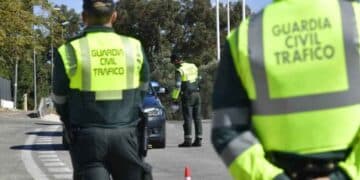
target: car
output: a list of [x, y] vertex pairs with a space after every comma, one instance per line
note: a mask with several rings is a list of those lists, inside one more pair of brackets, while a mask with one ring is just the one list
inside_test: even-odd
[[143, 111], [146, 115], [148, 122], [147, 127], [148, 144], [153, 148], [165, 148], [166, 144], [166, 115], [164, 106], [163, 106], [159, 97], [160, 94], [164, 94], [166, 93], [166, 89], [160, 86], [160, 84], [156, 81], [151, 81], [147, 92], [143, 102]]

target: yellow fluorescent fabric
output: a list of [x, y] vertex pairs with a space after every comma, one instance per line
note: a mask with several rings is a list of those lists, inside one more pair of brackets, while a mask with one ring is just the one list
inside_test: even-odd
[[[344, 44], [342, 29], [341, 15], [337, 1], [316, 1], [327, 3], [326, 11], [319, 11], [318, 8], [307, 8], [314, 6], [312, 1], [307, 2], [310, 6], [306, 6], [306, 2], [302, 3], [304, 8], [298, 8], [302, 5], [295, 6], [290, 3], [282, 3], [282, 6], [271, 6], [264, 11], [263, 33], [265, 38], [264, 45], [265, 64], [270, 96], [272, 98], [282, 98], [300, 96], [304, 95], [343, 91], [348, 89], [348, 82], [346, 70]], [[297, 16], [283, 16], [290, 13], [295, 14], [300, 14]]]
[[140, 79], [140, 72], [143, 61], [141, 46], [140, 42], [132, 38], [119, 36], [114, 33], [89, 33], [84, 37], [71, 42], [71, 45], [75, 51], [76, 69], [74, 74], [70, 73], [71, 65], [70, 60], [66, 54], [70, 54], [66, 50], [65, 46], [59, 47], [59, 52], [62, 57], [68, 75], [70, 79], [70, 88], [74, 89], [78, 89], [86, 91], [117, 91], [129, 89], [134, 89], [139, 87]]
[[[345, 161], [339, 163], [339, 165], [347, 174], [351, 179], [360, 179], [360, 131], [359, 131], [353, 143], [353, 149], [351, 153]], [[358, 2], [353, 2], [353, 4], [355, 15], [358, 34], [360, 34], [360, 6]], [[359, 54], [360, 52], [360, 43], [358, 38], [357, 40], [357, 47]]]
[[265, 155], [264, 151], [261, 146], [262, 145], [257, 144], [255, 145], [254, 145], [239, 156], [235, 159], [233, 163], [229, 166], [229, 170], [234, 180], [272, 180], [278, 175], [284, 172], [283, 171], [283, 170], [273, 165], [265, 159]]
[[257, 115], [253, 116], [253, 122], [257, 133], [266, 151], [274, 151], [293, 152], [305, 154], [339, 150], [348, 148], [353, 140], [360, 126], [360, 105], [354, 105], [354, 106], [318, 111], [307, 112], [278, 115], [264, 116]]
[[178, 99], [179, 96], [181, 91], [180, 89], [176, 88], [177, 89], [173, 89], [171, 96], [173, 100], [174, 98], [174, 100]]
[[339, 163], [339, 165], [347, 174], [351, 179], [360, 179], [360, 144], [359, 133], [358, 136], [355, 140], [354, 143], [354, 147], [351, 153], [345, 161]]
[[191, 83], [195, 82], [197, 79], [198, 75], [198, 71], [197, 67], [193, 64], [187, 63], [182, 63], [179, 69], [180, 74], [181, 72], [181, 77], [183, 82], [187, 81]]
[[[234, 63], [240, 78], [243, 84], [247, 84], [246, 85], [245, 87], [247, 92], [250, 99], [254, 99], [256, 98], [256, 94], [255, 89], [254, 80], [252, 76], [252, 72], [250, 66], [248, 47], [248, 30], [249, 18], [242, 23], [243, 24], [237, 31], [233, 31], [227, 38], [230, 44], [231, 48], [231, 53], [234, 60]], [[258, 53], [255, 51], [251, 53]]]

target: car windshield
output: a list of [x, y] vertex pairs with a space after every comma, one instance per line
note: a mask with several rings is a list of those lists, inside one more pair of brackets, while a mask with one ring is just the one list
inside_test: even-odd
[[147, 95], [152, 96], [156, 95], [155, 94], [154, 89], [151, 87], [149, 87], [147, 93]]
[[159, 90], [160, 86], [159, 83], [155, 81], [151, 81], [149, 84], [149, 88], [147, 92], [147, 95], [153, 96], [157, 94], [155, 93]]

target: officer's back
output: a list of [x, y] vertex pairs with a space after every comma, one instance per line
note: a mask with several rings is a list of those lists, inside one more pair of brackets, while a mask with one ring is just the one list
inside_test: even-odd
[[116, 179], [142, 179], [145, 174], [150, 177], [150, 167], [142, 162], [138, 152], [137, 125], [139, 121], [139, 108], [142, 102], [142, 95], [148, 85], [149, 77], [149, 68], [140, 42], [133, 38], [116, 34], [111, 26], [117, 18], [114, 2], [110, 0], [84, 0], [83, 11], [83, 19], [87, 26], [81, 35], [72, 39], [60, 47], [55, 61], [54, 78], [54, 100], [58, 111], [71, 134], [72, 140], [70, 147], [70, 152], [74, 169], [74, 179], [108, 179], [110, 174]]
[[234, 31], [228, 37], [225, 52], [219, 66], [218, 78], [215, 84], [214, 95], [214, 106], [215, 114], [213, 130], [213, 141], [215, 148], [228, 166], [235, 179], [271, 179], [278, 178], [305, 179], [319, 177], [329, 177], [339, 179], [359, 179], [360, 175], [359, 169], [360, 161], [355, 157], [359, 157], [360, 144], [357, 137], [360, 125], [359, 117], [360, 99], [359, 93], [360, 71], [359, 37], [360, 31], [360, 9], [359, 4], [353, 1], [337, 0], [278, 0], [267, 6], [264, 10], [245, 21]]

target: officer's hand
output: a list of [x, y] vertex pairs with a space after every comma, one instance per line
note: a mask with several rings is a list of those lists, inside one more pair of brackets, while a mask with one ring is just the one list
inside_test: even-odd
[[177, 102], [173, 102], [171, 105], [171, 109], [173, 113], [176, 113], [179, 109], [179, 103]]

